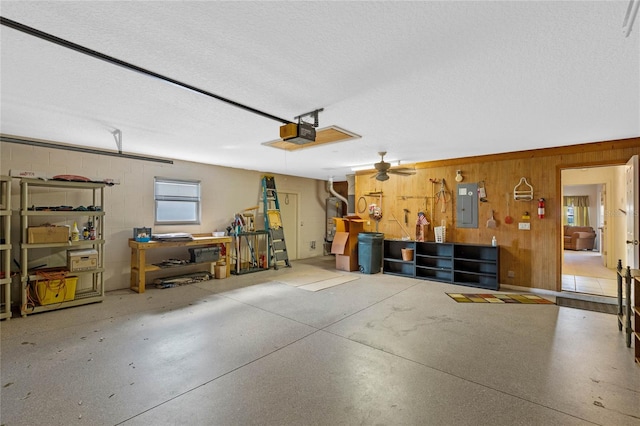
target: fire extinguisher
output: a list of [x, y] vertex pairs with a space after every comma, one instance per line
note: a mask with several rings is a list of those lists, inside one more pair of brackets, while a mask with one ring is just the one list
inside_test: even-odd
[[539, 198], [538, 205], [538, 217], [541, 219], [545, 217], [545, 202], [544, 198]]

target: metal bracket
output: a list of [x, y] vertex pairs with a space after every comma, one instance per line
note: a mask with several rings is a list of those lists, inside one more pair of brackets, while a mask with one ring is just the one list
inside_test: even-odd
[[121, 130], [117, 129], [115, 129], [115, 130], [111, 132], [115, 139], [119, 154], [122, 154], [122, 134]]
[[310, 116], [314, 118], [313, 127], [318, 127], [319, 123], [318, 114], [324, 110], [325, 109], [321, 108], [295, 117], [298, 121], [299, 124], [300, 122], [301, 124], [303, 116], [304, 117]]

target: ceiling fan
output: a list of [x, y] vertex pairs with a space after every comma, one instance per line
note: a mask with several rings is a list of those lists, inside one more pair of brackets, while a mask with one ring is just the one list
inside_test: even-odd
[[377, 172], [371, 178], [375, 177], [378, 181], [385, 181], [389, 179], [389, 174], [394, 174], [403, 176], [407, 176], [412, 175], [416, 173], [414, 169], [406, 168], [391, 168], [391, 163], [385, 162], [383, 157], [388, 153], [384, 152], [377, 152], [381, 157], [381, 161], [374, 164], [374, 166]]

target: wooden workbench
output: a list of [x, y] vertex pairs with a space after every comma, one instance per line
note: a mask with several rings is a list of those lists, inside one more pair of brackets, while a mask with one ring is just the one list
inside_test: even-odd
[[231, 236], [217, 237], [213, 237], [209, 234], [193, 234], [194, 239], [190, 241], [160, 241], [138, 242], [133, 239], [129, 239], [129, 246], [131, 249], [131, 267], [130, 286], [131, 290], [140, 293], [144, 293], [146, 284], [145, 274], [149, 272], [163, 269], [153, 264], [146, 264], [146, 251], [151, 250], [167, 248], [184, 247], [207, 246], [219, 244], [225, 244], [226, 277], [230, 275], [230, 244], [232, 240]]

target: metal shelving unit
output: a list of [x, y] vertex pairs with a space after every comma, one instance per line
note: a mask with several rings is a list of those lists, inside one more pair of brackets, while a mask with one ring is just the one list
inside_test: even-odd
[[233, 240], [234, 254], [232, 261], [236, 264], [230, 272], [237, 275], [253, 272], [263, 271], [269, 269], [269, 265], [267, 260], [268, 252], [268, 242], [269, 232], [262, 230], [257, 231], [243, 232], [232, 235]]
[[[22, 178], [21, 183], [20, 211], [21, 219], [21, 315], [25, 315], [103, 301], [105, 295], [104, 282], [104, 239], [105, 213], [103, 209], [105, 183], [60, 181], [29, 179]], [[73, 300], [45, 305], [34, 304], [31, 295], [35, 271], [31, 270], [30, 261], [37, 260], [38, 251], [59, 254], [70, 249], [95, 249], [98, 254], [98, 268], [87, 271], [76, 271], [71, 274], [80, 278]], [[95, 239], [52, 243], [28, 243], [28, 227], [38, 221], [77, 222], [85, 218], [95, 225]], [[81, 205], [100, 206], [99, 210], [82, 210], [46, 211], [34, 209], [41, 201], [58, 200], [67, 205], [72, 204], [76, 207]]]
[[9, 319], [11, 316], [11, 252], [11, 192], [11, 177], [7, 176], [0, 176], [0, 319]]

